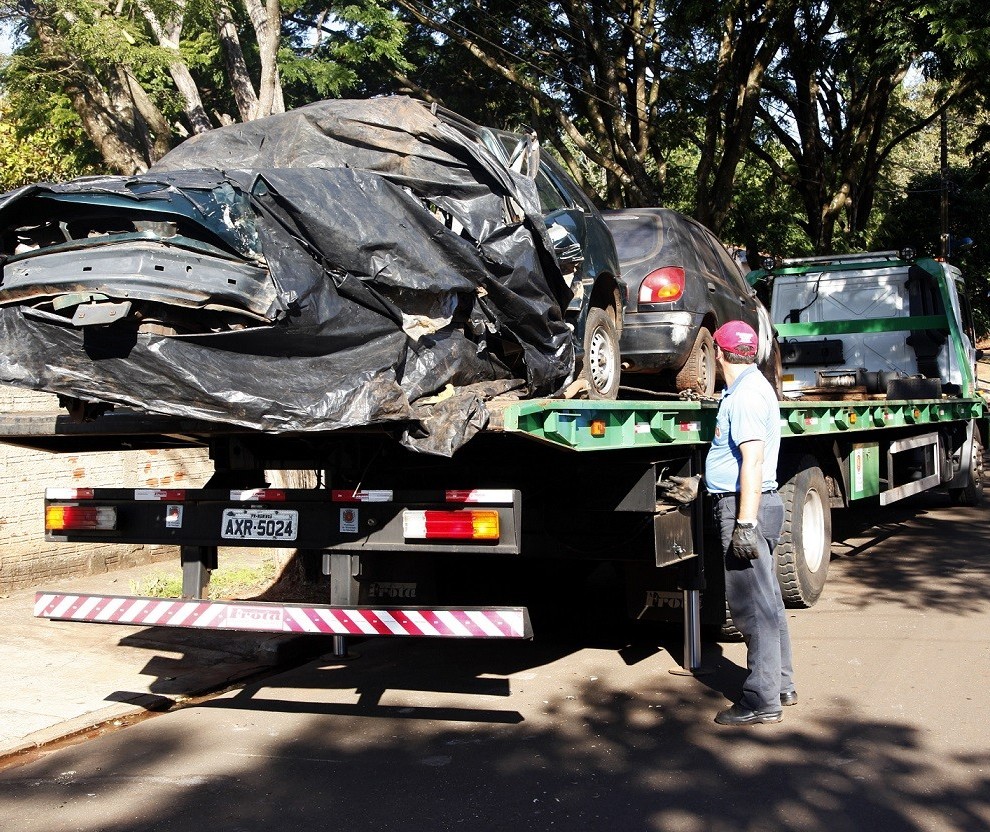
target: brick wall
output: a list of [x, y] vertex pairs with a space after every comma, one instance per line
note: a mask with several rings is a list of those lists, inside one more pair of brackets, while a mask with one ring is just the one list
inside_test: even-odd
[[[153, 561], [165, 560], [178, 561], [177, 547], [122, 544], [93, 544], [49, 543], [44, 540], [43, 521], [43, 494], [46, 487], [202, 487], [213, 470], [206, 450], [160, 450], [71, 454], [55, 454], [0, 444], [0, 592], [36, 586], [61, 578], [105, 572]], [[55, 396], [0, 386], [0, 412], [51, 410], [58, 408]]]

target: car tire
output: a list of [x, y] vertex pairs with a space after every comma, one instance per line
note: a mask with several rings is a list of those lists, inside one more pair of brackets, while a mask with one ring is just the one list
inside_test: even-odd
[[620, 383], [620, 356], [618, 332], [612, 310], [599, 307], [590, 307], [588, 314], [584, 336], [584, 353], [582, 376], [588, 383], [588, 398], [602, 400], [614, 400], [617, 396]]
[[683, 366], [678, 372], [675, 379], [675, 386], [677, 391], [694, 391], [702, 395], [709, 396], [714, 395], [717, 381], [717, 364], [715, 359], [714, 342], [711, 334], [707, 328], [702, 327], [699, 331], [689, 357]]
[[781, 348], [778, 342], [774, 341], [770, 354], [765, 363], [760, 369], [764, 376], [775, 390], [776, 396], [779, 401], [783, 400], [783, 393], [782, 386], [783, 374]]

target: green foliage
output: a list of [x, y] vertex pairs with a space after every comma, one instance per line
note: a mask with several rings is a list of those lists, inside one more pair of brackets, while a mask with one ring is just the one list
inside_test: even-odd
[[20, 120], [13, 114], [7, 101], [0, 99], [0, 191], [6, 191], [38, 181], [64, 181], [80, 176], [99, 172], [99, 158], [83, 133], [77, 117], [64, 98], [54, 97], [49, 103], [53, 109], [34, 113], [35, 118]]
[[[393, 73], [407, 71], [413, 67], [405, 55], [405, 26], [382, 4], [374, 0], [360, 0], [341, 7], [334, 7], [330, 16], [325, 6], [311, 2], [289, 3], [284, 6], [287, 17], [284, 44], [279, 53], [279, 66], [288, 102], [302, 104], [314, 99], [348, 95], [364, 95], [391, 90]], [[368, 78], [378, 78], [377, 89], [369, 88]]]
[[813, 251], [810, 241], [801, 223], [801, 207], [793, 192], [759, 161], [750, 158], [742, 165], [736, 178], [731, 209], [720, 235], [725, 242], [745, 247], [754, 247], [762, 253], [791, 257], [810, 255]]
[[[838, 250], [867, 247], [894, 229], [897, 213], [911, 208], [900, 196], [909, 176], [937, 168], [929, 149], [910, 141], [919, 158], [885, 152], [908, 128], [964, 88], [957, 104], [975, 116], [990, 95], [990, 25], [982, 8], [968, 0], [827, 0], [818, 4], [784, 0], [769, 8], [776, 18], [762, 19], [769, 7], [757, 0], [661, 0], [648, 7], [546, 0], [441, 0], [427, 5], [401, 0], [347, 0], [339, 7], [312, 0], [283, 0], [282, 42], [277, 57], [288, 107], [320, 98], [402, 92], [434, 98], [480, 123], [509, 128], [535, 126], [545, 145], [555, 148], [601, 204], [653, 201], [708, 218], [726, 240], [784, 254], [808, 253], [812, 239]], [[55, 48], [43, 49], [29, 25], [27, 43], [0, 71], [0, 83], [6, 90], [2, 140], [10, 146], [3, 183], [70, 176], [92, 169], [94, 156], [63, 91], [72, 79], [112, 76], [126, 66], [171, 125], [183, 120], [183, 105], [167, 69], [176, 55], [157, 45], [138, 0], [37, 0], [53, 30]], [[237, 113], [216, 24], [217, 0], [147, 0], [161, 21], [183, 12], [182, 60], [190, 68], [209, 116]], [[741, 89], [754, 80], [747, 62], [764, 42], [766, 68], [756, 128], [732, 115]], [[230, 2], [248, 69], [257, 82], [260, 58], [243, 2]], [[911, 62], [939, 82], [916, 97], [892, 89], [900, 72]], [[985, 156], [971, 157], [990, 171], [990, 127], [982, 124], [966, 139]], [[827, 233], [813, 227], [848, 185], [848, 203], [829, 216]], [[464, 39], [487, 54], [488, 64], [466, 52]], [[729, 147], [750, 148], [740, 163]], [[727, 216], [724, 196], [734, 181]], [[799, 102], [801, 89], [814, 92]]]
[[296, 91], [297, 97], [301, 90], [320, 98], [328, 98], [338, 96], [343, 91], [354, 86], [359, 76], [354, 70], [333, 61], [302, 57], [287, 49], [282, 49], [279, 53], [278, 63], [281, 76], [286, 87]]
[[[957, 248], [963, 238], [969, 237], [976, 242], [976, 246], [961, 254], [950, 252], [949, 260], [960, 267], [966, 277], [978, 335], [984, 336], [990, 333], [990, 194], [983, 179], [978, 172], [967, 166], [950, 168], [948, 181], [949, 193], [949, 236]], [[898, 249], [909, 245], [922, 254], [937, 256], [941, 253], [940, 226], [939, 222], [942, 182], [939, 172], [919, 173], [910, 179], [905, 193], [891, 205], [873, 239], [874, 248]]]
[[916, 14], [927, 26], [939, 47], [950, 56], [955, 65], [965, 70], [985, 66], [990, 56], [990, 25], [985, 8], [971, 0], [929, 0], [917, 4]]

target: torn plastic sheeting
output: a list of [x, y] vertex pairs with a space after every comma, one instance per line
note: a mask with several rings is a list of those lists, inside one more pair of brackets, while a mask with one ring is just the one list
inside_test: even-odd
[[[0, 227], [8, 231], [24, 222], [18, 210], [28, 204], [32, 220], [50, 210], [32, 197], [70, 198], [74, 217], [107, 205], [143, 216], [174, 215], [195, 220], [249, 260], [260, 246], [280, 297], [281, 318], [269, 326], [169, 337], [109, 328], [76, 330], [53, 316], [4, 308], [0, 314], [0, 380], [70, 396], [271, 431], [305, 431], [428, 418], [435, 424], [407, 430], [407, 442], [430, 452], [451, 452], [485, 421], [473, 391], [444, 406], [416, 410], [415, 401], [450, 384], [464, 389], [490, 381], [507, 390], [525, 381], [530, 394], [548, 395], [559, 389], [574, 368], [571, 334], [561, 315], [568, 293], [536, 205], [534, 184], [499, 166], [494, 157], [415, 102], [403, 98], [363, 102], [325, 102], [274, 118], [218, 130], [186, 142], [146, 176], [99, 178], [19, 190], [0, 200]], [[513, 207], [529, 206], [525, 217], [506, 221]], [[186, 165], [206, 166], [211, 161], [219, 170], [182, 170]], [[436, 419], [465, 419], [465, 425], [439, 425]], [[99, 290], [113, 299], [112, 285]]]

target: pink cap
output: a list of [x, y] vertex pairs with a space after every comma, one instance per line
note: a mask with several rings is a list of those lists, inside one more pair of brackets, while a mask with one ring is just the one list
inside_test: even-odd
[[752, 327], [743, 321], [734, 320], [725, 323], [717, 329], [713, 336], [714, 340], [724, 352], [747, 357], [756, 357], [759, 341], [758, 336]]

